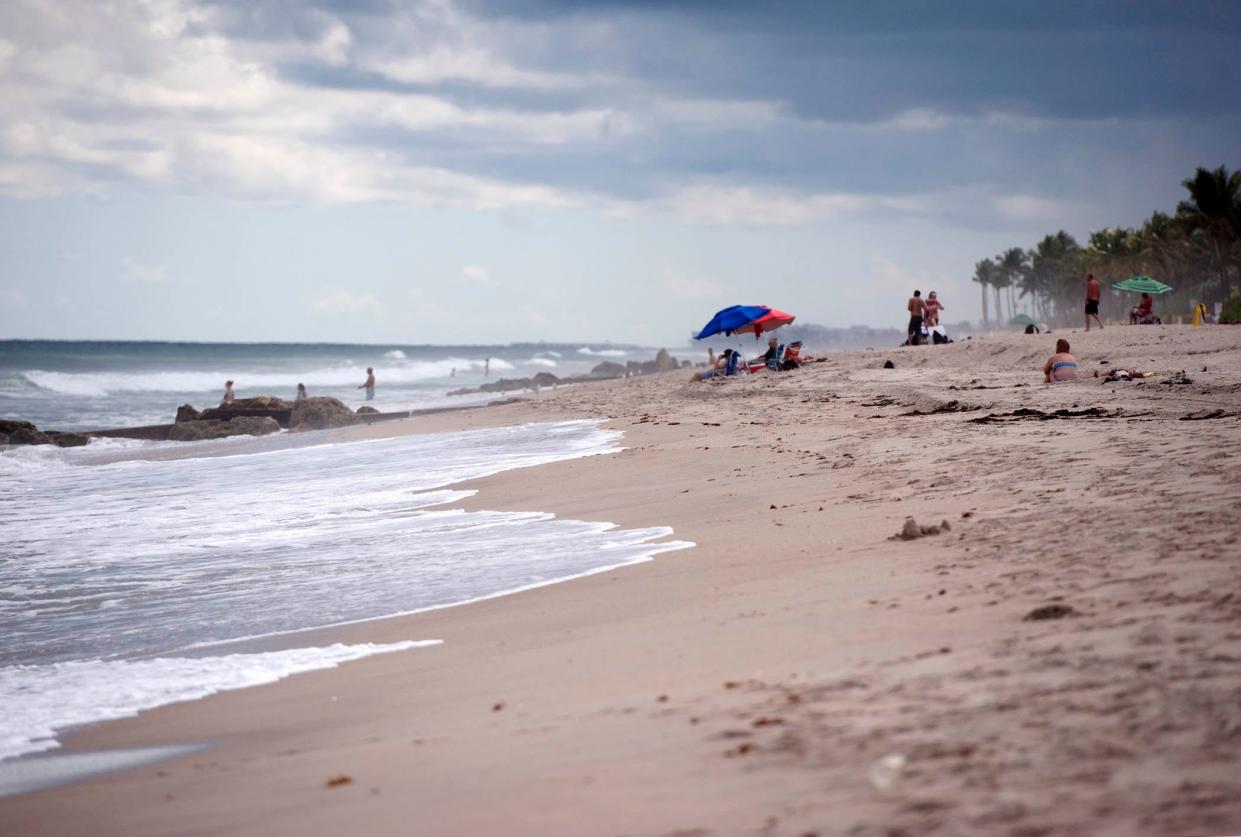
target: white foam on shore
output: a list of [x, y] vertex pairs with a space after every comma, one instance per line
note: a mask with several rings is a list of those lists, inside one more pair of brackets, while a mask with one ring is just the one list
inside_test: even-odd
[[0, 669], [0, 705], [6, 708], [0, 723], [0, 760], [57, 747], [56, 732], [78, 725], [132, 716], [143, 710], [173, 703], [202, 698], [214, 693], [272, 683], [298, 673], [335, 667], [342, 663], [374, 655], [440, 644], [440, 639], [379, 644], [336, 645], [259, 653], [193, 658], [158, 658], [145, 660], [75, 661], [38, 666], [11, 666]]
[[[341, 442], [326, 434], [307, 447], [295, 437], [266, 437], [240, 449], [221, 445], [190, 458], [147, 458], [151, 443], [115, 442], [104, 447], [135, 457], [92, 464], [89, 448], [22, 451], [7, 461], [19, 465], [4, 475], [13, 503], [0, 505], [0, 633], [0, 702], [8, 715], [0, 724], [0, 757], [51, 746], [49, 730], [134, 713], [142, 708], [265, 681], [337, 658], [313, 647], [275, 657], [225, 653], [229, 643], [459, 605], [610, 570], [693, 544], [669, 540], [669, 528], [622, 529], [608, 523], [565, 520], [540, 512], [471, 511], [442, 507], [474, 493], [444, 487], [457, 482], [522, 467], [616, 452], [621, 434], [590, 420]], [[259, 448], [294, 441], [299, 447]]]

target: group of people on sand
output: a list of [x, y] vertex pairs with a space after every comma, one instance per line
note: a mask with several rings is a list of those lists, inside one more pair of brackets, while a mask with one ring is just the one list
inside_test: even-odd
[[778, 371], [787, 371], [795, 369], [810, 358], [802, 354], [803, 343], [799, 340], [793, 341], [786, 346], [781, 346], [776, 337], [771, 337], [768, 341], [766, 353], [747, 363], [739, 351], [729, 348], [724, 349], [722, 354], [717, 357], [712, 347], [708, 349], [709, 369], [693, 373], [690, 382], [706, 380], [718, 376], [728, 376], [763, 370]]
[[[375, 391], [376, 381], [373, 368], [367, 367], [367, 380], [356, 388], [366, 390], [366, 401], [373, 400]], [[231, 404], [235, 400], [234, 385], [234, 380], [226, 380], [223, 398], [220, 403], [221, 407]], [[304, 383], [298, 382], [294, 400], [299, 402], [309, 397]]]
[[923, 299], [920, 290], [915, 289], [907, 304], [910, 317], [907, 339], [903, 345], [912, 346], [920, 345], [929, 340], [934, 343], [945, 343], [952, 342], [940, 326], [939, 315], [945, 307], [939, 299], [936, 291], [930, 291], [927, 298]]

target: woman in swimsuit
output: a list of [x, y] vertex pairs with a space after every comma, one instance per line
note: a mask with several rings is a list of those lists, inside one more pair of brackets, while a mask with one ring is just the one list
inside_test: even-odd
[[1070, 345], [1067, 340], [1059, 339], [1056, 344], [1056, 352], [1045, 363], [1043, 368], [1046, 383], [1055, 383], [1075, 379], [1077, 375], [1077, 366], [1075, 358], [1070, 352]]

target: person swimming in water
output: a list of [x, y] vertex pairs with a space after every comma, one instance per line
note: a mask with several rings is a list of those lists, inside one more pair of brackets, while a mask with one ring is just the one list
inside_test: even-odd
[[1056, 345], [1056, 353], [1047, 359], [1043, 368], [1046, 383], [1055, 383], [1075, 379], [1077, 375], [1077, 365], [1075, 357], [1070, 353], [1070, 343], [1064, 339], [1058, 339]]

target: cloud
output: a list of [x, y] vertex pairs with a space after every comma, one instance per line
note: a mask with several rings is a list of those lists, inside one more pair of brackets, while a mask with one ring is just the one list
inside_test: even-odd
[[470, 282], [481, 287], [488, 288], [494, 288], [498, 287], [498, 283], [491, 277], [488, 269], [480, 266], [465, 266], [462, 272], [465, 279]]
[[29, 306], [28, 299], [22, 291], [16, 288], [0, 288], [0, 307], [15, 309], [23, 309]]
[[723, 288], [719, 282], [714, 279], [702, 276], [688, 275], [677, 272], [665, 272], [662, 278], [662, 286], [669, 293], [675, 296], [687, 298], [708, 298], [720, 296], [723, 292]]
[[363, 313], [377, 311], [380, 306], [379, 300], [372, 292], [355, 292], [347, 290], [324, 290], [309, 300], [310, 307], [316, 311], [327, 314], [344, 314], [355, 316]]
[[683, 220], [691, 223], [710, 225], [781, 226], [804, 225], [871, 211], [916, 211], [921, 205], [916, 199], [876, 195], [841, 193], [804, 193], [759, 187], [716, 184], [686, 187], [674, 193], [667, 203], [670, 209]]
[[122, 281], [129, 283], [152, 285], [164, 284], [167, 280], [165, 269], [161, 265], [147, 264], [127, 257], [122, 260]]

